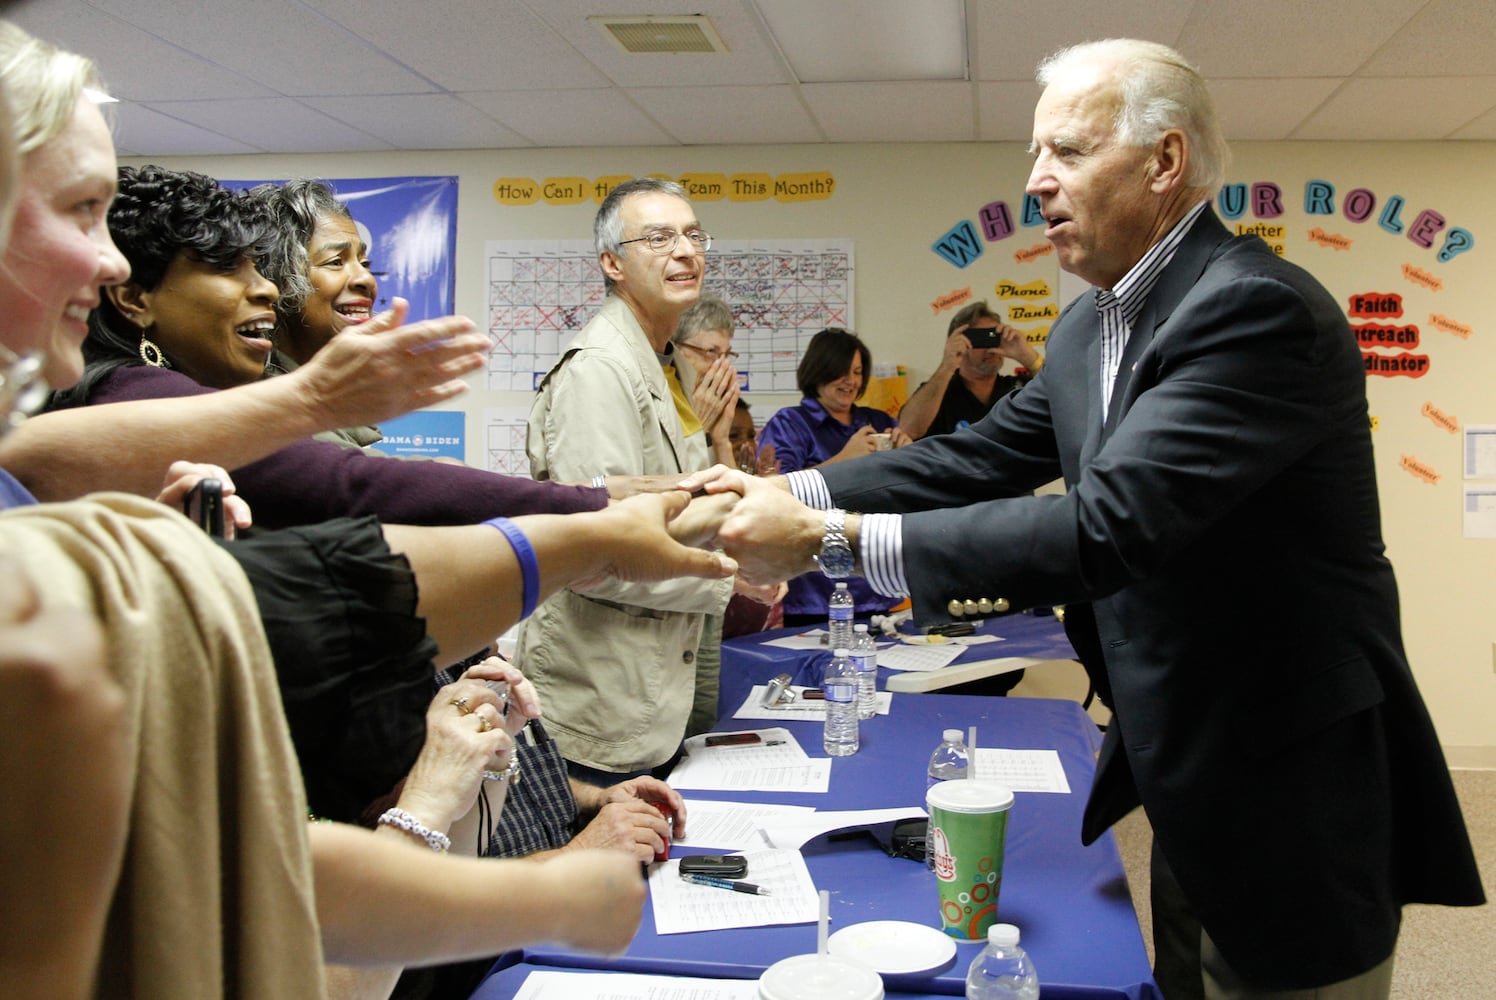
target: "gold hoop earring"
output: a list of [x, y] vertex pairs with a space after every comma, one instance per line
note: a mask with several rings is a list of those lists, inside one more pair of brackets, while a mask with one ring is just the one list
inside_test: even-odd
[[148, 366], [159, 368], [171, 368], [161, 348], [148, 338], [145, 331], [142, 331], [138, 352], [140, 358]]

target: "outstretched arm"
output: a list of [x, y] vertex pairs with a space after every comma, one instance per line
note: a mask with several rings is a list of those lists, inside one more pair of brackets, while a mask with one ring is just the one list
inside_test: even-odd
[[[424, 965], [485, 956], [530, 944], [558, 942], [589, 951], [616, 953], [626, 948], [638, 926], [646, 891], [637, 862], [626, 852], [607, 850], [569, 851], [542, 861], [455, 857], [344, 824], [317, 823], [310, 826], [317, 910], [326, 958], [332, 962]], [[555, 900], [588, 899], [585, 918]]]
[[482, 368], [489, 344], [466, 317], [444, 317], [401, 326], [408, 304], [396, 298], [395, 307], [354, 331], [337, 335], [309, 364], [290, 374], [223, 391], [187, 397], [107, 404], [55, 411], [35, 416], [0, 442], [0, 463], [42, 500], [66, 500], [99, 490], [120, 490], [154, 498], [171, 463], [186, 456], [234, 470], [324, 430], [376, 422], [453, 398], [467, 390], [462, 377]]
[[[563, 515], [532, 515], [513, 519], [533, 547], [539, 567], [537, 598], [542, 601], [561, 587], [607, 577], [638, 583], [686, 576], [722, 580], [736, 573], [735, 562], [719, 554], [681, 545], [667, 533], [667, 524], [686, 507], [688, 496], [679, 492], [641, 495], [597, 511]], [[420, 585], [418, 613], [426, 618], [428, 631], [440, 648], [439, 662], [454, 662], [489, 643], [520, 618], [522, 607], [522, 575], [519, 561], [506, 537], [493, 527], [482, 525], [433, 528], [386, 525], [383, 532], [391, 548], [407, 557]]]

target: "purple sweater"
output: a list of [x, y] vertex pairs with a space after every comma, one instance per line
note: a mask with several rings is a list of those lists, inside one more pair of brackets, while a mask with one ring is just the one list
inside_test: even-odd
[[[385, 523], [427, 525], [473, 524], [491, 517], [546, 513], [569, 513], [601, 509], [607, 504], [606, 490], [512, 477], [473, 468], [434, 462], [413, 462], [371, 455], [330, 443], [309, 439], [284, 448], [263, 459], [231, 471], [237, 492], [251, 505], [257, 525], [272, 528], [314, 523], [341, 516], [374, 515]], [[88, 401], [92, 404], [190, 396], [212, 392], [179, 372], [143, 366], [117, 368], [98, 383]]]

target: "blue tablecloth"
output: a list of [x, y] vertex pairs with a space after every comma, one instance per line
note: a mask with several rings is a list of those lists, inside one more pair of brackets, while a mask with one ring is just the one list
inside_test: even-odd
[[[691, 792], [690, 797], [757, 802], [791, 802], [828, 810], [923, 805], [927, 760], [943, 729], [977, 727], [981, 746], [1056, 749], [1072, 790], [1069, 794], [1019, 792], [1009, 821], [1005, 868], [999, 903], [1000, 919], [1017, 924], [1039, 971], [1045, 1000], [1158, 999], [1116, 844], [1109, 834], [1088, 848], [1079, 843], [1080, 820], [1100, 738], [1093, 723], [1074, 702], [1043, 699], [895, 694], [891, 713], [863, 723], [860, 753], [833, 761], [830, 790], [827, 794]], [[755, 978], [774, 961], [815, 949], [815, 925], [750, 928], [663, 936], [656, 934], [650, 905], [646, 904], [641, 929], [625, 955], [603, 958], [553, 946], [526, 949], [523, 958], [532, 964], [727, 978]], [[832, 930], [868, 920], [898, 919], [939, 926], [934, 880], [921, 863], [888, 857], [867, 835], [844, 839], [818, 838], [802, 848], [816, 887], [830, 890]], [[885, 977], [887, 989], [958, 996], [964, 992], [964, 972], [981, 944], [962, 943], [952, 964], [932, 974]], [[821, 755], [821, 724], [791, 720], [784, 723], [811, 755]], [[724, 718], [718, 729], [743, 728]]]
[[[771, 640], [809, 631], [804, 627], [766, 631], [723, 641], [719, 713], [729, 714], [737, 709], [754, 684], [763, 684], [779, 673], [791, 673], [794, 685], [817, 686], [831, 655], [828, 650], [795, 650], [766, 645]], [[1001, 637], [1002, 641], [971, 646], [956, 658], [955, 664], [1001, 657], [1029, 657], [1037, 659], [1074, 659], [1076, 655], [1065, 634], [1063, 624], [1051, 614], [1035, 615], [1021, 613], [986, 619], [978, 623], [978, 633]], [[897, 672], [879, 668], [879, 690], [885, 690], [889, 676]]]

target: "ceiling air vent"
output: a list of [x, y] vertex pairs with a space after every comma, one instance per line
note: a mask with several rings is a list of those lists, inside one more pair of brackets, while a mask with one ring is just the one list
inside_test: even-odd
[[623, 51], [630, 54], [653, 53], [727, 53], [727, 49], [707, 16], [703, 15], [681, 16], [648, 16], [626, 17], [598, 16], [587, 18], [595, 25]]

